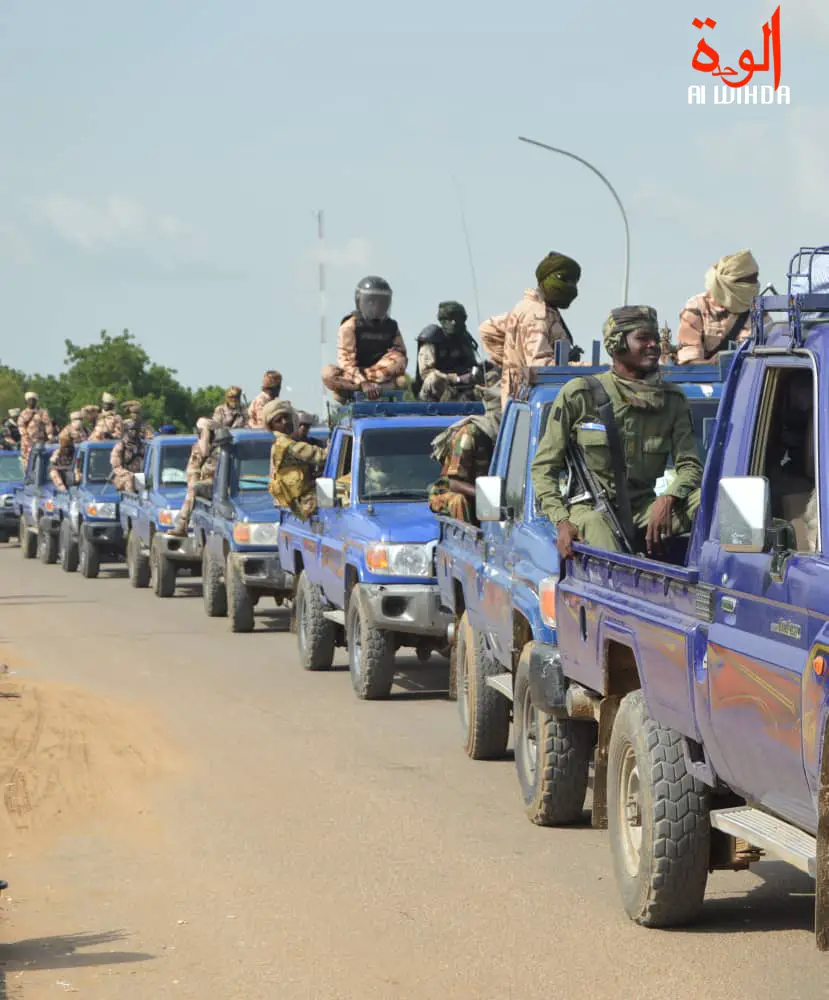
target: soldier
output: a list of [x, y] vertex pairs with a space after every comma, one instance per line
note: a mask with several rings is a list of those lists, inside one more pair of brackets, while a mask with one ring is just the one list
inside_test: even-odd
[[467, 313], [462, 304], [454, 301], [443, 301], [438, 306], [438, 325], [428, 325], [418, 337], [417, 371], [412, 390], [423, 401], [456, 400], [474, 397], [473, 371], [478, 361], [477, 353], [478, 345], [466, 328]]
[[21, 411], [20, 408], [10, 408], [6, 419], [3, 423], [2, 436], [2, 446], [4, 450], [17, 450], [20, 448], [21, 436], [17, 421]]
[[108, 392], [103, 392], [101, 399], [102, 405], [96, 426], [90, 439], [94, 441], [113, 440], [121, 438], [123, 431], [123, 419], [116, 411], [116, 398]]
[[749, 337], [751, 332], [749, 319], [752, 298], [759, 294], [759, 265], [748, 248], [733, 254], [724, 256], [705, 273], [706, 291], [691, 298], [680, 313], [677, 364], [690, 364], [716, 361], [716, 356], [720, 351], [732, 348]]
[[214, 422], [227, 428], [243, 428], [247, 426], [247, 413], [241, 403], [242, 389], [237, 386], [232, 386], [225, 392], [225, 403], [216, 407], [212, 418]]
[[122, 409], [126, 417], [136, 422], [139, 427], [140, 432], [146, 441], [150, 439], [154, 436], [154, 431], [151, 425], [143, 419], [143, 411], [141, 402], [138, 400], [128, 400], [122, 405]]
[[377, 276], [369, 276], [358, 282], [355, 291], [355, 310], [342, 319], [338, 334], [338, 364], [324, 367], [321, 378], [325, 387], [331, 391], [337, 403], [345, 403], [357, 392], [363, 392], [370, 400], [379, 398], [383, 390], [406, 389], [405, 373], [407, 362], [407, 352], [397, 323], [389, 314], [392, 297], [392, 289], [386, 280]]
[[167, 534], [179, 537], [186, 536], [196, 497], [196, 487], [198, 483], [212, 482], [215, 476], [219, 453], [218, 448], [213, 448], [215, 432], [222, 425], [206, 417], [200, 417], [196, 424], [196, 428], [199, 438], [192, 446], [186, 469], [187, 481], [187, 492], [175, 526]]
[[536, 270], [537, 288], [527, 288], [523, 298], [512, 311], [486, 320], [479, 329], [482, 342], [494, 363], [503, 370], [502, 384], [502, 407], [518, 387], [521, 368], [551, 366], [555, 364], [554, 342], [563, 339], [573, 340], [561, 316], [561, 310], [568, 308], [577, 295], [581, 269], [577, 262], [562, 254], [551, 252], [541, 261]]
[[677, 349], [673, 344], [671, 340], [671, 328], [665, 323], [660, 330], [660, 365], [675, 365], [677, 362]]
[[298, 441], [307, 441], [310, 429], [313, 425], [313, 419], [312, 415], [305, 411], [297, 411], [295, 420], [296, 428], [293, 435], [294, 439]]
[[81, 408], [81, 413], [85, 428], [87, 431], [88, 439], [93, 434], [96, 427], [100, 413], [100, 408], [95, 404], [87, 404]]
[[21, 453], [23, 464], [25, 468], [32, 446], [37, 443], [44, 443], [55, 440], [51, 417], [46, 409], [38, 407], [38, 395], [32, 391], [25, 392], [26, 406], [21, 412], [18, 418], [18, 427], [21, 438]]
[[111, 455], [111, 466], [113, 470], [112, 480], [115, 487], [119, 492], [135, 492], [135, 486], [134, 473], [142, 471], [146, 447], [146, 440], [142, 434], [140, 425], [134, 420], [124, 421], [121, 440], [114, 446]]
[[473, 512], [475, 493], [475, 479], [488, 473], [501, 419], [501, 400], [500, 387], [490, 379], [490, 387], [478, 387], [476, 395], [485, 401], [485, 415], [464, 417], [436, 437], [433, 443], [432, 458], [442, 463], [440, 478], [429, 488], [429, 507], [436, 514], [442, 514], [469, 523], [478, 524]]
[[314, 481], [324, 465], [327, 450], [305, 441], [296, 441], [290, 436], [293, 432], [293, 410], [289, 401], [273, 400], [265, 408], [263, 415], [264, 426], [273, 432], [275, 440], [271, 452], [271, 479], [269, 489], [276, 506], [289, 509], [304, 521], [310, 518], [317, 508]]
[[88, 433], [83, 424], [82, 411], [73, 411], [70, 415], [70, 422], [61, 431], [58, 438], [58, 447], [50, 459], [49, 477], [59, 491], [65, 491], [69, 485], [69, 479], [73, 464], [77, 445], [88, 439]]
[[275, 370], [269, 370], [264, 373], [262, 381], [262, 391], [255, 397], [248, 410], [248, 428], [262, 429], [266, 426], [263, 421], [263, 412], [268, 403], [279, 398], [282, 384], [282, 374]]
[[[664, 381], [659, 371], [659, 336], [656, 311], [647, 305], [614, 309], [603, 327], [604, 344], [612, 359], [612, 370], [596, 378], [607, 394], [622, 441], [627, 490], [634, 530], [644, 531], [647, 553], [653, 553], [666, 535], [687, 530], [698, 503], [703, 468], [695, 444], [689, 403], [680, 388]], [[560, 477], [567, 467], [566, 452], [573, 442], [581, 448], [587, 468], [618, 514], [624, 528], [625, 509], [618, 501], [608, 430], [599, 420], [597, 401], [586, 378], [576, 377], [565, 384], [559, 393], [532, 465], [532, 479], [541, 510], [558, 528], [558, 548], [561, 558], [571, 558], [573, 540], [580, 539], [590, 546], [621, 552], [621, 544], [609, 520], [589, 502], [571, 503], [562, 493]], [[654, 490], [657, 479], [664, 475], [669, 454], [673, 455], [676, 475], [667, 492], [657, 499]]]

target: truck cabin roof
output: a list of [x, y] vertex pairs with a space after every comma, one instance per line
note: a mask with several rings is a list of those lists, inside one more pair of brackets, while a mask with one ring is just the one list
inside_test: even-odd
[[409, 424], [418, 419], [437, 417], [457, 419], [467, 415], [482, 415], [484, 411], [483, 403], [477, 401], [444, 403], [411, 401], [393, 402], [379, 400], [351, 403], [340, 411], [335, 426], [351, 427], [359, 421], [372, 420], [375, 424], [395, 420], [404, 420]]

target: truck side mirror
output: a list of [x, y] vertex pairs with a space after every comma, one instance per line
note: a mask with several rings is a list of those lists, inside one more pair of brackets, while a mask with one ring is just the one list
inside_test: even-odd
[[716, 417], [708, 417], [703, 419], [702, 430], [702, 442], [703, 450], [707, 453], [716, 423]]
[[769, 481], [764, 477], [745, 477], [727, 477], [720, 480], [718, 491], [718, 519], [720, 542], [723, 549], [730, 552], [760, 553], [766, 551], [768, 529], [771, 522]]
[[144, 472], [138, 472], [134, 474], [134, 480], [137, 494], [143, 492], [146, 488], [146, 478]]
[[504, 508], [505, 483], [503, 478], [499, 476], [483, 476], [475, 479], [475, 511], [477, 519], [482, 522], [500, 522], [505, 519]]
[[322, 477], [315, 480], [315, 488], [318, 507], [321, 509], [328, 509], [336, 507], [336, 487], [334, 478]]

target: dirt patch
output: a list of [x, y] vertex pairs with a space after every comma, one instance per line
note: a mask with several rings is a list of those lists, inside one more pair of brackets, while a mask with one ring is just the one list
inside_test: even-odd
[[172, 748], [146, 710], [118, 704], [77, 688], [1, 675], [0, 680], [0, 841], [11, 852], [27, 854], [43, 848], [60, 836], [103, 823], [108, 834], [119, 833], [132, 837], [156, 836], [160, 831], [151, 803], [151, 790], [158, 781], [179, 771], [182, 761], [178, 751]]

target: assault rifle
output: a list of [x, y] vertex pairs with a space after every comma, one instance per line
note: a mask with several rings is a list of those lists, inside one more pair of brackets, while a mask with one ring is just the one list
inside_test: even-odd
[[566, 454], [568, 469], [568, 478], [566, 494], [569, 504], [591, 502], [594, 509], [605, 517], [624, 552], [632, 555], [636, 554], [632, 539], [628, 539], [615, 508], [605, 489], [601, 487], [588, 467], [581, 447], [572, 442], [568, 447]]

